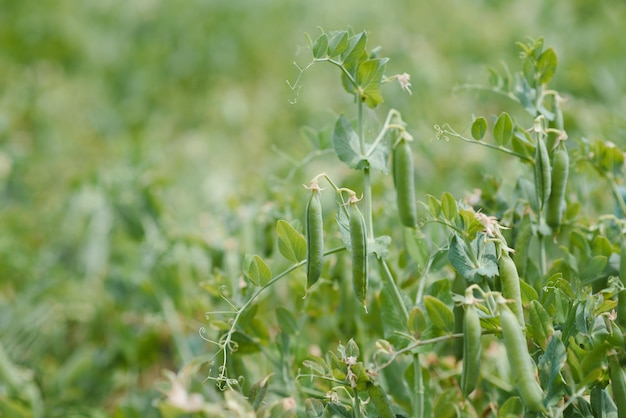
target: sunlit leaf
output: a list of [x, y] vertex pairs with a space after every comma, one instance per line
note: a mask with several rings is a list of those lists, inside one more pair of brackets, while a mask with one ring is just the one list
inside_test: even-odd
[[429, 318], [434, 326], [446, 332], [451, 333], [454, 329], [454, 316], [451, 309], [438, 299], [427, 294], [424, 298], [424, 305]]
[[474, 120], [474, 121], [471, 128], [471, 133], [473, 138], [477, 140], [481, 140], [483, 139], [487, 129], [487, 123], [485, 118], [483, 117], [479, 117]]
[[278, 238], [278, 247], [281, 254], [288, 260], [294, 262], [298, 262], [302, 260], [306, 257], [306, 241], [303, 235], [296, 231], [291, 224], [284, 220], [279, 220], [276, 227]]

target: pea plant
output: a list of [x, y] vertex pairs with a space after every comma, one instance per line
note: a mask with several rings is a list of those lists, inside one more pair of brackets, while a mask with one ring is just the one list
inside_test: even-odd
[[[491, 70], [488, 85], [465, 85], [463, 89], [481, 90], [508, 98], [512, 109], [491, 117], [476, 117], [460, 132], [448, 124], [434, 125], [437, 138], [488, 148], [521, 168], [522, 174], [508, 191], [491, 184], [459, 199], [443, 189], [440, 196], [419, 196], [413, 157], [415, 141], [400, 112], [392, 108], [379, 120], [384, 84], [412, 93], [408, 74], [386, 75], [388, 61], [377, 48], [368, 50], [366, 32], [323, 31], [314, 39], [308, 38], [312, 59], [308, 65], [298, 67], [299, 75], [292, 89], [300, 89], [303, 75], [320, 64], [337, 68], [343, 90], [354, 98], [353, 114], [338, 116], [330, 135], [310, 132], [316, 158], [335, 164], [335, 157], [352, 171], [339, 179], [325, 172], [316, 173], [306, 186], [302, 215], [276, 221], [278, 257], [246, 254], [241, 279], [223, 280], [215, 294], [228, 309], [207, 313], [211, 330], [201, 329], [201, 336], [212, 346], [208, 379], [225, 392], [222, 407], [234, 416], [379, 417], [548, 417], [626, 416], [626, 388], [624, 334], [626, 327], [626, 271], [625, 206], [621, 190], [624, 155], [610, 142], [568, 136], [563, 115], [564, 96], [549, 87], [557, 68], [557, 54], [540, 39], [520, 43], [521, 70]], [[590, 193], [585, 181], [607, 186], [615, 209], [608, 212], [584, 204]], [[197, 406], [184, 411], [217, 416], [215, 403], [195, 399]], [[269, 326], [260, 319], [263, 311], [274, 311], [276, 323]]]

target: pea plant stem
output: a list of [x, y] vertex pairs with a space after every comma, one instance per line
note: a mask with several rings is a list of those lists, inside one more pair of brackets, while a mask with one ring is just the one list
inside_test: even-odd
[[[219, 341], [219, 348], [217, 355], [222, 351], [223, 357], [219, 375], [216, 379], [218, 383], [225, 383], [229, 388], [234, 380], [236, 383], [236, 379], [229, 379], [227, 375], [228, 352], [235, 344], [233, 340], [233, 336], [236, 331], [240, 319], [242, 315], [264, 291], [272, 286], [276, 282], [289, 274], [295, 270], [305, 265], [308, 260], [304, 259], [292, 265], [275, 276], [263, 286], [258, 288], [244, 304], [240, 308], [235, 310], [235, 315], [231, 322], [230, 328], [224, 336]], [[343, 251], [347, 247], [341, 246], [323, 252], [325, 256]]]

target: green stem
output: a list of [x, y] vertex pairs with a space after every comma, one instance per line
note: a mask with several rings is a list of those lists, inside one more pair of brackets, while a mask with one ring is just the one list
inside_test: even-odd
[[[250, 298], [236, 311], [235, 316], [232, 320], [231, 325], [229, 330], [220, 341], [220, 346], [223, 351], [223, 355], [222, 368], [219, 376], [216, 380], [224, 382], [229, 386], [231, 381], [227, 376], [227, 365], [228, 357], [227, 353], [233, 343], [232, 339], [239, 321], [242, 315], [262, 293], [276, 282], [286, 276], [290, 273], [306, 264], [306, 259], [294, 264], [271, 279], [268, 283], [256, 290]], [[324, 256], [336, 253], [346, 249], [343, 245], [324, 252]]]
[[356, 388], [354, 389], [353, 390], [353, 406], [354, 418], [361, 418], [360, 401]]
[[424, 416], [425, 390], [421, 368], [421, 364], [419, 354], [415, 353], [413, 356], [414, 380], [415, 394], [413, 398], [413, 416], [420, 417]]

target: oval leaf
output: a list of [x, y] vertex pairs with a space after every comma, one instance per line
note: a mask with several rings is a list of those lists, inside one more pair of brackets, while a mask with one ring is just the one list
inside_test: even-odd
[[427, 294], [424, 298], [424, 304], [429, 318], [434, 326], [449, 333], [453, 331], [454, 327], [454, 315], [451, 309], [438, 299]]
[[483, 139], [487, 129], [487, 123], [484, 117], [478, 117], [473, 123], [471, 129], [471, 133], [473, 138], [477, 140], [481, 140]]
[[513, 123], [508, 113], [504, 112], [499, 116], [494, 128], [494, 137], [499, 145], [504, 146], [510, 142], [513, 134]]
[[303, 260], [306, 256], [306, 241], [303, 235], [296, 231], [294, 227], [285, 220], [279, 220], [276, 227], [278, 238], [278, 247], [281, 254], [288, 260], [295, 263]]
[[264, 286], [268, 283], [272, 276], [271, 271], [269, 267], [261, 257], [257, 255], [246, 254], [244, 260], [244, 273], [245, 277], [249, 279], [252, 283], [258, 286]]

